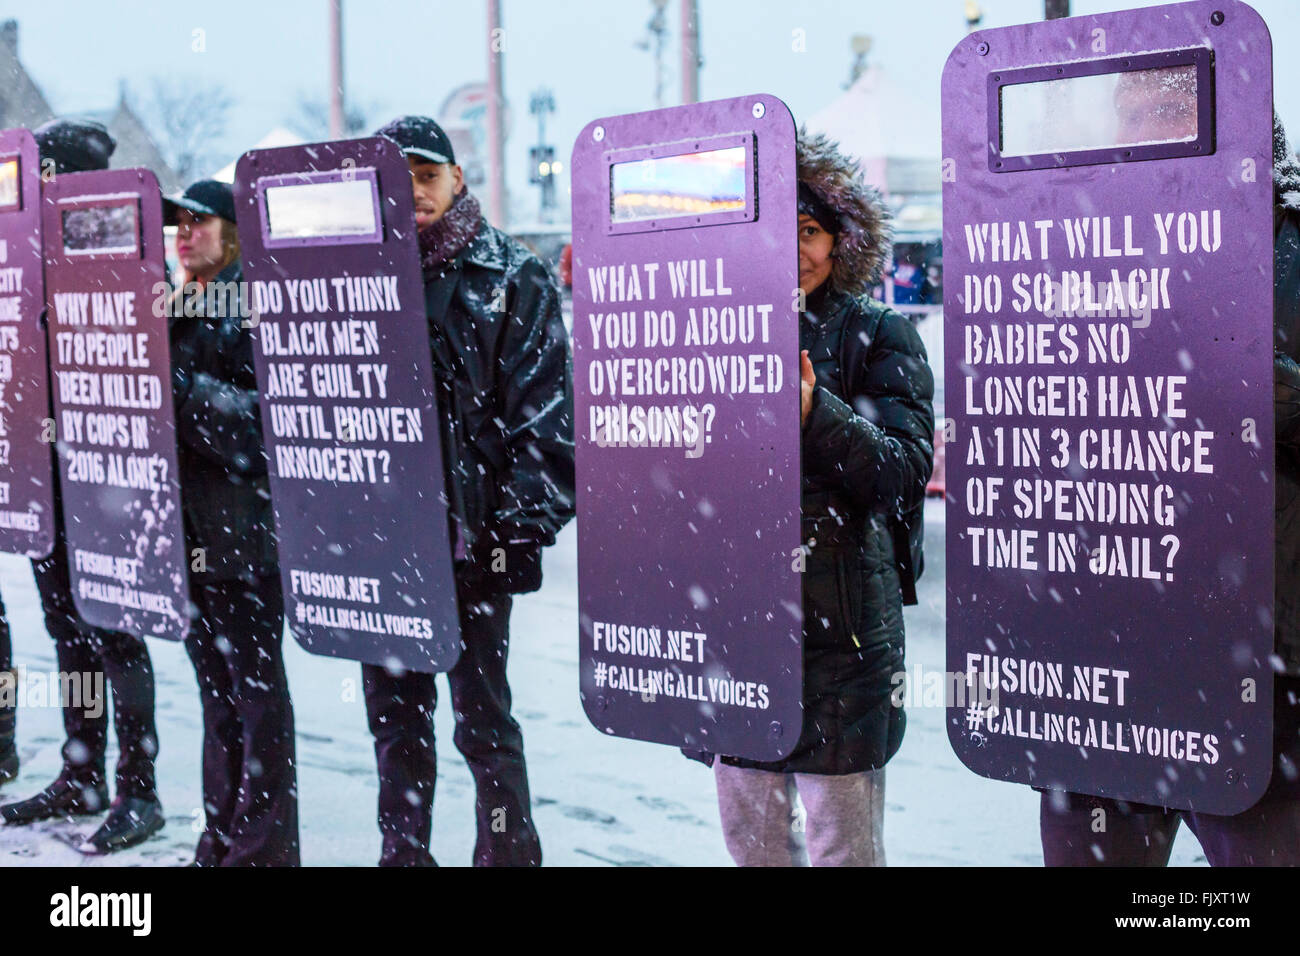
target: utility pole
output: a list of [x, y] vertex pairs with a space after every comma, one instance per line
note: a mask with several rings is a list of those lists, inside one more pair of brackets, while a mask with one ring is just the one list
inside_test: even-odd
[[329, 0], [330, 83], [329, 102], [329, 115], [330, 137], [334, 139], [342, 139], [346, 134], [345, 125], [342, 26], [342, 0]]
[[489, 216], [493, 225], [503, 229], [506, 224], [505, 195], [503, 62], [505, 49], [505, 39], [502, 27], [501, 0], [487, 0], [488, 17], [489, 85], [488, 110], [489, 163]]
[[1066, 18], [1070, 17], [1070, 0], [1044, 0], [1044, 20]]
[[555, 178], [563, 167], [555, 158], [555, 148], [546, 142], [545, 125], [547, 114], [555, 111], [554, 96], [549, 89], [541, 88], [534, 92], [530, 100], [530, 111], [538, 120], [538, 143], [530, 151], [531, 168], [530, 182], [541, 187], [541, 196], [539, 210], [539, 222], [551, 223], [556, 205], [555, 194]]
[[681, 101], [684, 105], [699, 102], [699, 68], [700, 62], [699, 43], [698, 0], [681, 0], [681, 80], [682, 86]]

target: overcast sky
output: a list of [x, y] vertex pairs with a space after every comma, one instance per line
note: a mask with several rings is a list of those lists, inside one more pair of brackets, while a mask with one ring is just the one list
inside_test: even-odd
[[[109, 109], [115, 102], [120, 81], [145, 92], [155, 77], [193, 76], [225, 87], [236, 103], [220, 153], [223, 163], [243, 152], [271, 128], [293, 119], [303, 94], [324, 101], [328, 88], [327, 0], [228, 0], [207, 4], [137, 0], [65, 0], [0, 2], [0, 16], [20, 22], [20, 56], [58, 113]], [[702, 99], [766, 92], [781, 97], [799, 120], [835, 99], [849, 75], [851, 34], [873, 34], [872, 59], [913, 88], [922, 107], [914, 122], [933, 128], [937, 154], [940, 73], [948, 53], [965, 32], [962, 0], [701, 0]], [[534, 203], [524, 165], [537, 128], [528, 111], [529, 94], [541, 84], [553, 89], [557, 106], [547, 136], [566, 159], [578, 130], [592, 118], [654, 107], [653, 56], [634, 45], [644, 38], [652, 10], [650, 0], [502, 0], [506, 38], [505, 82], [514, 120], [507, 154], [510, 190]], [[482, 0], [344, 0], [345, 82], [349, 98], [367, 109], [372, 126], [401, 113], [434, 113], [452, 88], [486, 77], [486, 3]], [[1300, 57], [1282, 52], [1300, 50], [1300, 0], [1254, 0], [1273, 35], [1275, 92], [1279, 112], [1300, 130]], [[1042, 0], [979, 0], [989, 28], [1041, 18]], [[676, 36], [679, 0], [669, 0], [666, 105], [676, 102], [680, 87]], [[1138, 0], [1072, 0], [1075, 16], [1153, 4]], [[806, 53], [792, 51], [792, 30], [806, 30]], [[194, 52], [195, 30], [203, 30], [204, 52]]]

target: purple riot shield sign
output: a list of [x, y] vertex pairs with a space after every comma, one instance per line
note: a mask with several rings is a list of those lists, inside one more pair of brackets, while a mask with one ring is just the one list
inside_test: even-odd
[[294, 636], [309, 652], [429, 672], [450, 670], [459, 656], [459, 630], [431, 349], [417, 245], [409, 167], [396, 145], [380, 137], [246, 152], [237, 165], [235, 192], [246, 279], [250, 281], [255, 313], [255, 359], [287, 614]]
[[995, 779], [1217, 814], [1236, 813], [1256, 803], [1270, 780], [1273, 624], [1274, 452], [1272, 397], [1272, 101], [1270, 36], [1256, 12], [1236, 0], [1214, 0], [975, 32], [956, 46], [943, 72], [943, 111], [947, 477], [947, 652], [953, 698], [947, 701], [950, 741], [967, 767]]
[[43, 205], [48, 347], [51, 368], [62, 504], [74, 601], [81, 617], [90, 624], [143, 636], [183, 639], [188, 629], [188, 579], [176, 453], [176, 432], [172, 399], [161, 203], [158, 181], [147, 169], [122, 169], [57, 175], [44, 186]]
[[802, 675], [796, 188], [793, 121], [786, 106], [773, 96], [758, 95], [599, 119], [583, 128], [573, 150], [575, 425], [578, 525], [581, 695], [588, 718], [604, 733], [762, 760], [789, 755], [800, 735]]
[[33, 135], [23, 128], [0, 131], [0, 551], [38, 558], [50, 554], [55, 540], [52, 443], [55, 435], [49, 419], [49, 385], [45, 336], [40, 323], [44, 304], [44, 276], [41, 243], [40, 173], [37, 147]]

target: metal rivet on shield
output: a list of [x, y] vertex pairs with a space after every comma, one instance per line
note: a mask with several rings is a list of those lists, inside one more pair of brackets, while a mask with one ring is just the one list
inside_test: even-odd
[[604, 126], [598, 126], [593, 129], [592, 135], [594, 140], [598, 142], [603, 141], [605, 134]]
[[1214, 11], [1211, 15], [1211, 23], [1216, 26], [1223, 25], [1225, 18], [1223, 11]]
[[1240, 778], [1240, 776], [1236, 770], [1230, 769], [1225, 772], [1225, 779], [1228, 784], [1236, 784]]
[[770, 724], [769, 731], [770, 735], [774, 737], [780, 737], [783, 733], [783, 727], [781, 722], [774, 721]]
[[983, 56], [988, 54], [990, 48], [988, 42], [980, 42], [976, 47], [976, 51], [978, 55]]
[[601, 695], [596, 698], [596, 707], [598, 711], [604, 711], [608, 709], [609, 704], [607, 699], [605, 696]]
[[755, 118], [762, 118], [765, 114], [765, 107], [763, 103], [759, 102], [760, 103], [755, 103], [752, 109], [752, 113]]

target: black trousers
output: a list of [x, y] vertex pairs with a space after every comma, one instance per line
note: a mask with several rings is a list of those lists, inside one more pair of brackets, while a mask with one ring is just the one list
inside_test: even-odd
[[[65, 537], [59, 533], [51, 556], [31, 562], [48, 632], [54, 641], [60, 673], [79, 676], [101, 674], [111, 689], [114, 723], [120, 751], [116, 772], [117, 796], [147, 799], [156, 797], [154, 762], [159, 746], [154, 714], [155, 680], [145, 640], [127, 633], [95, 627], [81, 620], [73, 602]], [[64, 777], [88, 783], [104, 776], [107, 739], [106, 702], [99, 700], [73, 707], [68, 700], [62, 710], [66, 737], [62, 752]]]
[[198, 610], [185, 644], [198, 678], [204, 726], [202, 773], [206, 825], [196, 850], [196, 861], [205, 866], [297, 866], [300, 862], [294, 719], [282, 654], [283, 597], [278, 573], [250, 579], [192, 583], [191, 598]]
[[10, 631], [7, 621], [7, 617], [2, 600], [0, 600], [0, 671], [10, 670], [12, 666], [12, 647]]
[[[448, 676], [456, 724], [454, 743], [467, 762], [475, 781], [477, 836], [473, 861], [476, 866], [541, 865], [541, 847], [533, 824], [521, 729], [510, 713], [511, 695], [507, 680], [508, 622], [513, 599], [507, 594], [472, 593], [462, 588], [459, 595], [463, 654]], [[436, 770], [433, 717], [436, 700], [435, 675], [408, 671], [397, 675], [375, 665], [363, 665], [363, 682], [369, 725], [374, 738], [379, 777], [378, 819], [382, 838], [381, 866], [434, 865], [429, 849]]]
[[[14, 739], [16, 727], [16, 702], [12, 704], [4, 698], [4, 694], [0, 693], [0, 759], [7, 757], [16, 745]], [[12, 669], [12, 649], [9, 629], [3, 604], [0, 600], [0, 691], [4, 689], [6, 678], [4, 672]], [[18, 688], [13, 688], [14, 694]]]
[[1275, 676], [1274, 711], [1274, 766], [1271, 780], [1259, 802], [1240, 814], [1225, 816], [1169, 809], [1062, 792], [1042, 792], [1040, 804], [1040, 833], [1046, 866], [1119, 866], [1166, 867], [1180, 823], [1186, 822], [1197, 838], [1211, 866], [1300, 866], [1300, 707], [1300, 678]]

